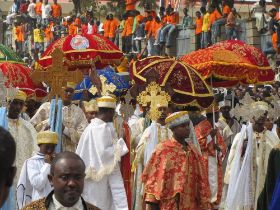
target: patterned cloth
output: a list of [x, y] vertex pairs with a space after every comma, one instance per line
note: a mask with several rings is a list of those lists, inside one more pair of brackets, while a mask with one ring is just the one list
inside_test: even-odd
[[[215, 143], [210, 134], [212, 130], [212, 126], [209, 122], [208, 120], [204, 120], [195, 126], [195, 130], [196, 136], [200, 146], [202, 154], [202, 159], [203, 165], [206, 171], [206, 175], [209, 179], [208, 185], [211, 190], [212, 194], [211, 203], [215, 206], [220, 204], [222, 195], [223, 180], [222, 163], [223, 157], [225, 156], [227, 147], [226, 146], [220, 133], [217, 130], [216, 139], [216, 143], [220, 147], [221, 151], [218, 153], [216, 162], [214, 163], [208, 160], [216, 159], [216, 151], [214, 147]], [[217, 172], [210, 170], [214, 167], [215, 167], [217, 168]], [[213, 194], [213, 188], [216, 188], [216, 194]], [[217, 165], [212, 165], [212, 164], [216, 164]], [[216, 186], [212, 185], [215, 184]]]
[[183, 149], [183, 146], [174, 139], [163, 142], [158, 145], [142, 175], [142, 180], [145, 186], [146, 202], [158, 203], [161, 210], [180, 209], [180, 210], [199, 209], [210, 209], [210, 205], [209, 200], [210, 196], [206, 179], [206, 173], [203, 169], [200, 156], [192, 144], [188, 144], [186, 150]]
[[[23, 210], [52, 210], [53, 208], [53, 192], [51, 192], [47, 197], [33, 202], [24, 207]], [[100, 210], [100, 209], [96, 207], [89, 203], [85, 202], [83, 198], [81, 196], [80, 200], [81, 198], [82, 207], [84, 207], [78, 210]]]

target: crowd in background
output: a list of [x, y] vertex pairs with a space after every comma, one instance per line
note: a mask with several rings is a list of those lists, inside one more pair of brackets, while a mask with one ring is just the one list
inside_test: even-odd
[[[67, 35], [84, 34], [100, 34], [114, 42], [126, 54], [144, 54], [148, 56], [157, 55], [164, 55], [163, 47], [170, 48], [174, 44], [178, 29], [186, 31], [186, 37], [190, 37], [193, 29], [195, 34], [195, 50], [207, 47], [223, 39], [239, 39], [242, 30], [239, 23], [241, 16], [230, 1], [223, 0], [221, 6], [216, 6], [216, 4], [203, 4], [199, 11], [194, 12], [196, 17], [191, 17], [188, 13], [188, 8], [183, 9], [184, 14], [181, 20], [177, 11], [169, 5], [165, 8], [161, 7], [158, 13], [151, 9], [146, 8], [143, 14], [136, 10], [129, 10], [120, 17], [116, 17], [112, 14], [107, 15], [105, 21], [97, 20], [92, 10], [87, 10], [81, 14], [79, 12], [67, 17], [62, 17], [62, 6], [55, 0], [51, 3], [47, 0], [20, 0], [22, 1], [15, 0], [10, 10], [5, 22], [13, 32], [13, 42], [9, 44], [15, 48], [16, 52], [30, 64], [34, 63], [49, 45], [56, 40]], [[266, 11], [265, 1], [261, 0], [255, 4], [251, 9], [250, 15], [256, 18], [256, 27], [260, 33], [271, 33], [272, 38], [264, 51], [266, 55], [278, 53], [278, 39], [277, 41], [279, 15], [276, 8]], [[225, 27], [225, 38], [222, 34], [222, 27]]]

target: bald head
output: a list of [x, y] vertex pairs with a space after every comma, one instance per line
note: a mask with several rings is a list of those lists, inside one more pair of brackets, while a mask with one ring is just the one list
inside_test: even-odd
[[68, 151], [64, 152], [57, 154], [55, 158], [53, 160], [51, 166], [51, 174], [53, 174], [55, 169], [56, 165], [62, 163], [60, 162], [65, 162], [65, 160], [71, 160], [80, 162], [81, 165], [84, 169], [85, 171], [85, 165], [83, 161], [80, 156], [73, 152], [69, 152]]

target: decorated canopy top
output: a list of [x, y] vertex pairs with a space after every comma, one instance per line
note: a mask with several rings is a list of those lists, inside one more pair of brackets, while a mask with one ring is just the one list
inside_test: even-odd
[[194, 68], [184, 63], [173, 58], [164, 57], [158, 56], [153, 56], [134, 62], [132, 65], [130, 71], [132, 79], [134, 80], [136, 84], [145, 84], [149, 79], [149, 72], [154, 71], [158, 74], [158, 78], [155, 78], [157, 83], [162, 86], [170, 85], [174, 91], [174, 93], [171, 98], [171, 101], [176, 104], [183, 105], [196, 105], [205, 108], [209, 107], [213, 101], [213, 95], [211, 89], [197, 72]]
[[208, 48], [192, 52], [180, 58], [181, 60], [197, 69], [198, 72], [202, 75], [204, 79], [208, 79], [208, 83], [212, 84], [215, 87], [228, 87], [233, 86], [239, 83], [244, 84], [260, 84], [272, 82], [274, 79], [274, 73], [269, 64], [266, 58], [259, 49], [246, 44], [240, 41], [235, 41], [232, 40], [228, 41], [222, 42]]
[[116, 65], [120, 64], [123, 54], [118, 48], [115, 44], [103, 37], [97, 34], [92, 35], [85, 34], [81, 35], [70, 35], [61, 38], [56, 41], [47, 48], [42, 57], [38, 62], [44, 69], [52, 64], [52, 59], [51, 55], [54, 49], [58, 48], [62, 50], [67, 60], [70, 70], [79, 68], [80, 69], [90, 67], [94, 63], [97, 68], [101, 68], [107, 65]]
[[31, 69], [23, 65], [17, 63], [1, 62], [0, 65], [0, 69], [3, 75], [6, 79], [6, 83], [5, 86], [7, 87], [11, 87], [18, 88], [22, 90], [28, 94], [26, 95], [34, 95], [39, 98], [44, 97], [48, 94], [47, 93], [45, 89], [42, 85], [41, 83], [36, 84], [32, 81], [31, 76]]

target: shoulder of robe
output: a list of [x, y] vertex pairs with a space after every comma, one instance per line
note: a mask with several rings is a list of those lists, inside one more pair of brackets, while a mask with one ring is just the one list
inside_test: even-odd
[[41, 198], [43, 199], [40, 199], [36, 201], [34, 201], [24, 207], [22, 210], [47, 210], [45, 204], [45, 198]]
[[278, 150], [280, 150], [280, 144], [276, 145], [273, 149]]

